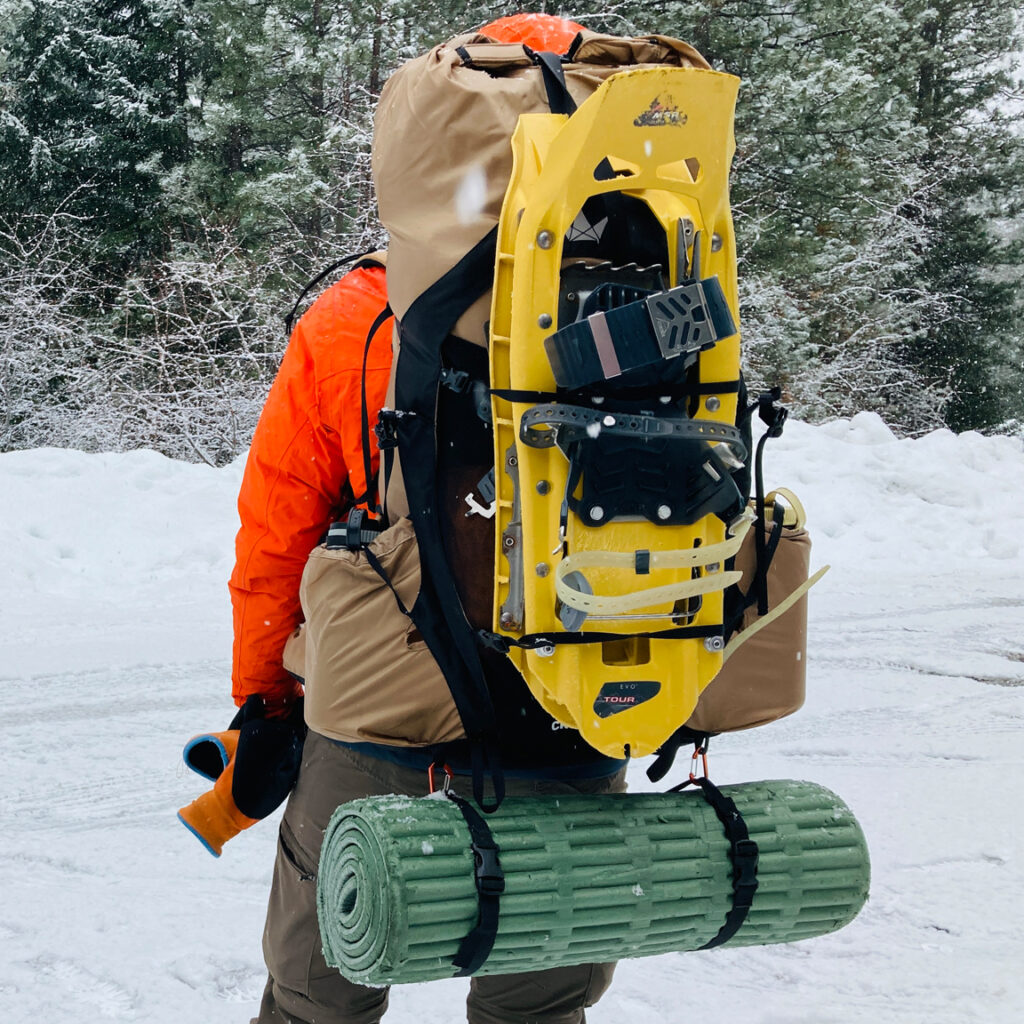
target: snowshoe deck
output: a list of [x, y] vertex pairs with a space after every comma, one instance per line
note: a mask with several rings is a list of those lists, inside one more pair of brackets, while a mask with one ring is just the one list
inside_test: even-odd
[[[675, 68], [623, 72], [610, 78], [572, 115], [524, 114], [513, 137], [514, 169], [500, 219], [490, 340], [498, 517], [494, 630], [513, 645], [509, 654], [539, 702], [561, 723], [578, 729], [592, 746], [612, 756], [651, 754], [688, 716], [722, 664], [723, 589], [735, 579], [724, 563], [737, 546], [745, 524], [729, 529], [731, 472], [747, 458], [736, 429], [739, 352], [735, 244], [728, 198], [728, 171], [734, 147], [732, 125], [738, 79], [717, 72]], [[668, 257], [660, 289], [651, 294], [651, 268], [565, 259], [564, 239], [600, 232], [600, 221], [579, 216], [589, 199], [617, 194], [641, 200], [656, 218]], [[685, 360], [690, 369], [660, 397], [648, 371], [671, 360]], [[632, 375], [648, 384], [622, 398], [615, 389]]]

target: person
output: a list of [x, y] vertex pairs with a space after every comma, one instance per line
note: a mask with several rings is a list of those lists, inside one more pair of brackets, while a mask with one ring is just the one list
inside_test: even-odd
[[[334, 522], [345, 518], [360, 496], [372, 495], [379, 456], [373, 436], [369, 437], [370, 480], [366, 472], [364, 423], [373, 424], [385, 400], [392, 360], [392, 320], [382, 316], [388, 298], [384, 263], [371, 256], [325, 291], [296, 324], [255, 432], [239, 496], [240, 527], [230, 588], [234, 614], [233, 698], [271, 722], [293, 719], [303, 695], [302, 683], [283, 667], [283, 649], [303, 618], [299, 591], [307, 558]], [[305, 737], [297, 777], [282, 818], [263, 942], [268, 978], [256, 1024], [371, 1024], [382, 1019], [388, 1004], [388, 989], [355, 985], [324, 961], [316, 914], [316, 873], [324, 830], [335, 807], [355, 798], [392, 793], [423, 796], [428, 790], [428, 771], [437, 757], [436, 737], [422, 736], [422, 723], [444, 720], [425, 696], [419, 723], [405, 736], [398, 725], [386, 742], [350, 742], [309, 729]], [[488, 683], [502, 729], [499, 751], [509, 795], [615, 792], [625, 790], [625, 763], [601, 755], [545, 713], [506, 658], [488, 654]], [[590, 964], [515, 975], [472, 977], [466, 1013], [471, 1024], [506, 1024], [527, 1021], [549, 1024], [578, 1024], [609, 986], [615, 964]], [[493, 40], [564, 52], [581, 26], [547, 15], [520, 15], [502, 19], [479, 30]], [[472, 771], [468, 743], [459, 739], [444, 744], [444, 761], [454, 774], [456, 790]], [[365, 686], [346, 709], [353, 735], [360, 736], [360, 715], [371, 715]], [[239, 827], [262, 815], [252, 811]]]

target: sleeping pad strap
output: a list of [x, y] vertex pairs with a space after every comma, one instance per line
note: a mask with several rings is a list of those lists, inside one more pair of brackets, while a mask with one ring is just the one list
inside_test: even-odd
[[697, 785], [721, 822], [730, 843], [730, 856], [734, 867], [732, 905], [718, 933], [698, 949], [708, 949], [724, 944], [735, 935], [746, 919], [758, 886], [757, 876], [759, 853], [758, 844], [750, 838], [746, 823], [732, 799], [726, 796], [706, 777], [692, 777], [677, 786], [671, 788], [668, 792], [679, 792], [690, 785]]
[[484, 964], [493, 947], [498, 928], [500, 895], [505, 891], [505, 880], [499, 859], [500, 850], [486, 821], [469, 802], [448, 791], [446, 795], [461, 811], [469, 830], [474, 861], [474, 869], [479, 911], [476, 925], [463, 939], [452, 963], [458, 970], [455, 976], [460, 977], [472, 975]]

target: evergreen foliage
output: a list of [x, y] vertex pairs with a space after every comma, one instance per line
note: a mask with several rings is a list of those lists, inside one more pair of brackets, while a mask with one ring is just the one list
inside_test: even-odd
[[282, 319], [306, 279], [326, 263], [384, 242], [374, 214], [369, 162], [373, 107], [383, 83], [396, 65], [448, 36], [524, 8], [566, 14], [597, 30], [675, 35], [693, 42], [717, 67], [742, 77], [733, 196], [741, 254], [741, 297], [748, 376], [758, 385], [780, 382], [797, 413], [815, 419], [875, 408], [897, 429], [913, 434], [944, 422], [960, 430], [1023, 420], [1024, 313], [1022, 309], [1024, 138], [1017, 61], [1022, 48], [1020, 6], [1011, 0], [698, 0], [682, 6], [611, 0], [596, 9], [567, 9], [556, 3], [382, 0], [332, 5], [306, 0], [0, 0], [0, 449], [57, 443], [96, 448], [145, 444], [178, 456], [220, 463], [244, 449], [284, 342]]

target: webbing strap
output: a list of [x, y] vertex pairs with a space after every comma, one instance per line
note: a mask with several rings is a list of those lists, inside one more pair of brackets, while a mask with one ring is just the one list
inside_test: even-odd
[[830, 569], [830, 565], [825, 565], [799, 586], [765, 615], [757, 618], [745, 629], [734, 636], [728, 643], [723, 653], [723, 665], [741, 645], [784, 614], [795, 604], [815, 585], [819, 582]]
[[478, 899], [478, 917], [475, 926], [463, 939], [453, 959], [453, 965], [458, 969], [455, 976], [460, 977], [472, 975], [483, 965], [492, 950], [497, 932], [500, 907], [500, 897], [505, 888], [505, 880], [499, 858], [500, 850], [486, 821], [468, 802], [449, 791], [446, 796], [460, 809], [469, 831], [474, 862], [474, 873]]
[[649, 367], [681, 356], [690, 357], [713, 346], [717, 341], [735, 334], [737, 329], [720, 283], [716, 277], [686, 282], [666, 291], [645, 294], [643, 298], [609, 309], [596, 311], [559, 329], [545, 339], [544, 346], [558, 387], [573, 389], [604, 382], [641, 367]]
[[509, 402], [532, 403], [559, 401], [561, 396], [556, 392], [519, 389], [510, 389], [491, 388], [489, 394]]
[[398, 592], [384, 568], [371, 549], [368, 546], [362, 549], [364, 555], [369, 565], [387, 587], [391, 590], [399, 610], [405, 616], [411, 618], [410, 613], [405, 606]]
[[376, 489], [372, 479], [372, 460], [369, 436], [370, 430], [369, 424], [366, 380], [368, 357], [372, 342], [378, 331], [392, 314], [389, 304], [385, 305], [369, 329], [365, 343], [362, 363], [361, 386], [361, 439], [364, 476], [366, 488], [362, 496], [356, 500], [356, 504], [369, 503], [371, 497]]
[[[588, 614], [605, 615], [619, 615], [645, 608], [723, 590], [728, 586], [738, 583], [743, 575], [737, 570], [721, 571], [721, 563], [736, 555], [750, 526], [751, 518], [744, 515], [727, 540], [701, 547], [664, 551], [580, 551], [567, 556], [558, 565], [555, 573], [556, 595], [563, 604]], [[570, 574], [594, 570], [622, 570], [645, 576], [655, 570], [705, 568], [705, 574], [664, 585], [629, 591], [623, 594], [607, 595], [581, 591], [577, 580], [570, 579]]]
[[[497, 746], [497, 719], [487, 686], [476, 637], [465, 616], [447, 556], [438, 513], [436, 409], [441, 370], [441, 348], [451, 328], [466, 308], [492, 285], [497, 235], [496, 226], [448, 272], [416, 299], [399, 324], [400, 345], [395, 374], [396, 433], [405, 486], [419, 550], [422, 572], [420, 591], [410, 613], [446, 679], [474, 753], [473, 791], [476, 802], [486, 811], [494, 811], [504, 797], [504, 781]], [[494, 798], [487, 802], [484, 791], [484, 774], [491, 778]]]
[[541, 650], [564, 645], [581, 645], [619, 641], [635, 638], [658, 639], [691, 639], [718, 640], [718, 651], [724, 646], [722, 626], [685, 626], [656, 631], [625, 632], [579, 631], [561, 631], [553, 633], [536, 633], [515, 637], [507, 636], [480, 629], [477, 634], [485, 645], [507, 655], [511, 649]]
[[759, 853], [758, 844], [749, 837], [747, 825], [734, 801], [725, 795], [706, 777], [698, 778], [692, 777], [668, 792], [679, 792], [690, 785], [697, 785], [722, 824], [730, 844], [730, 855], [733, 865], [733, 895], [730, 909], [719, 932], [698, 949], [710, 949], [728, 942], [737, 932], [747, 918], [758, 884], [757, 876]]
[[763, 618], [770, 613], [767, 607], [767, 577], [781, 538], [785, 520], [785, 509], [780, 505], [774, 505], [772, 511], [772, 526], [768, 539], [764, 538], [766, 502], [762, 499], [760, 516], [755, 512], [754, 529], [760, 537], [760, 541], [755, 540], [755, 560], [753, 576], [745, 594], [737, 588], [740, 599], [727, 623], [725, 632], [727, 636], [732, 636], [742, 624], [746, 610], [760, 600], [763, 595], [766, 611], [758, 611], [758, 615]]
[[348, 264], [360, 260], [377, 250], [370, 250], [346, 256], [327, 267], [306, 284], [299, 295], [292, 309], [285, 318], [286, 331], [291, 334], [299, 307], [308, 293], [328, 276]]
[[[630, 393], [639, 397], [661, 397], [666, 395], [675, 400], [702, 396], [739, 393], [740, 387], [740, 380], [692, 383], [687, 382], [682, 385], [665, 383], [661, 385], [641, 388], [632, 388]], [[530, 404], [558, 401], [573, 401], [575, 396], [586, 396], [588, 390], [582, 389], [577, 392], [565, 392], [518, 389], [491, 388], [489, 394], [506, 401]]]
[[[590, 615], [619, 617], [638, 612], [642, 609], [659, 605], [675, 605], [681, 601], [723, 591], [726, 587], [738, 583], [743, 575], [738, 571], [715, 572], [659, 586], [635, 590], [619, 595], [603, 595], [583, 590], [579, 585], [583, 573], [566, 566], [567, 558], [556, 569], [556, 595], [563, 605]], [[579, 573], [573, 578], [569, 578], [573, 572]]]
[[541, 69], [550, 111], [554, 114], [572, 115], [576, 111], [577, 106], [568, 89], [560, 56], [550, 52], [534, 52], [527, 48], [527, 52]]

